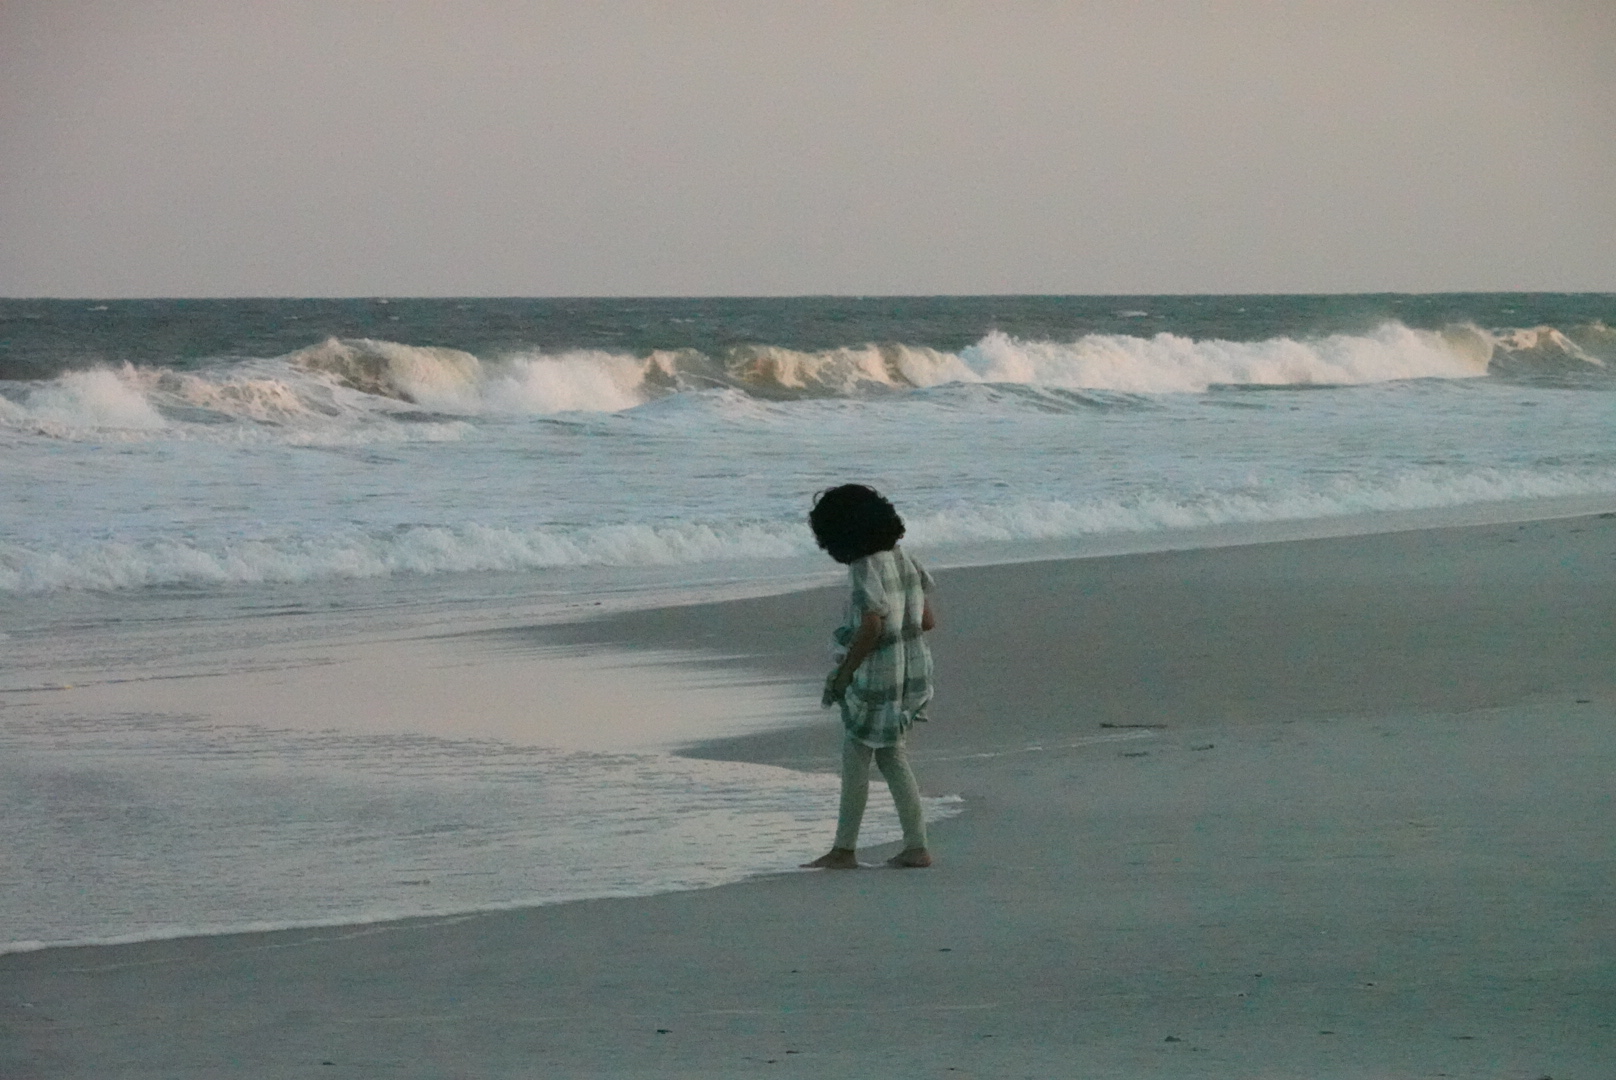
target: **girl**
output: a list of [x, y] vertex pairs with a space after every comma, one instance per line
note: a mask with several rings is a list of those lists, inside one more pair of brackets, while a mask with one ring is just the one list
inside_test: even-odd
[[934, 585], [930, 575], [896, 546], [906, 528], [891, 503], [869, 487], [850, 483], [818, 494], [808, 518], [818, 545], [837, 561], [849, 566], [851, 591], [843, 623], [834, 634], [840, 659], [826, 680], [823, 705], [839, 704], [845, 730], [838, 829], [832, 850], [804, 868], [856, 869], [856, 840], [866, 804], [871, 756], [890, 787], [903, 829], [904, 849], [887, 862], [890, 866], [914, 868], [931, 866], [918, 790], [904, 752], [904, 736], [913, 721], [926, 719], [924, 710], [932, 695], [932, 658], [922, 635], [935, 625], [925, 594]]

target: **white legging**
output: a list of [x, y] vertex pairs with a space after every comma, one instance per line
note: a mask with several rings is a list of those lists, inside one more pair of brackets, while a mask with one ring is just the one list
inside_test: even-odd
[[850, 737], [844, 741], [839, 819], [835, 842], [837, 849], [855, 849], [868, 795], [870, 762], [872, 757], [890, 789], [900, 820], [906, 849], [926, 848], [926, 836], [918, 789], [901, 743], [892, 747], [873, 748]]

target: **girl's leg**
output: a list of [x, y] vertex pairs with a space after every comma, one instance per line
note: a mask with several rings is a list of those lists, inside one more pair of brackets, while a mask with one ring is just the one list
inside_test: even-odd
[[848, 736], [844, 741], [838, 826], [834, 843], [835, 848], [851, 851], [855, 849], [868, 796], [869, 770], [872, 748]]
[[[923, 814], [917, 785], [911, 770], [902, 744], [874, 750], [874, 758], [890, 789], [903, 831], [905, 854], [926, 851], [927, 843]], [[925, 864], [909, 860], [903, 865], [928, 865], [929, 858]]]

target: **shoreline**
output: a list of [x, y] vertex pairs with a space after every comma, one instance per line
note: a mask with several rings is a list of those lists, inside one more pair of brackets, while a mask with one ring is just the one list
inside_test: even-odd
[[[995, 709], [990, 681], [952, 680], [950, 671], [1009, 665], [1008, 647], [1032, 622], [1042, 665], [1070, 664], [1074, 682], [1021, 687], [1020, 716], [999, 718], [1009, 735], [1033, 735], [1065, 725], [1074, 697], [1097, 725], [1153, 724], [1191, 712], [1207, 724], [1344, 716], [1370, 717], [1413, 710], [1457, 712], [1532, 701], [1551, 692], [1536, 676], [1544, 652], [1552, 652], [1562, 679], [1590, 687], [1610, 681], [1603, 649], [1591, 639], [1577, 642], [1558, 612], [1538, 600], [1545, 590], [1559, 590], [1580, 617], [1598, 628], [1603, 599], [1577, 587], [1609, 572], [1605, 535], [1616, 536], [1616, 512], [1592, 515], [940, 569], [935, 599], [942, 625], [931, 637], [940, 679], [937, 714], [987, 715]], [[828, 661], [828, 629], [839, 616], [842, 585], [838, 584], [787, 593], [619, 612], [570, 623], [486, 633], [587, 648], [658, 649], [682, 642], [715, 653], [714, 665], [761, 670], [817, 686]], [[792, 728], [694, 743], [680, 752], [766, 764], [779, 763], [835, 723], [829, 719]], [[1516, 565], [1535, 541], [1583, 538], [1555, 567]], [[952, 747], [975, 734], [936, 719], [916, 736]], [[1305, 670], [1310, 682], [1245, 661], [1272, 656]], [[1310, 611], [1272, 595], [1275, 590], [1307, 595], [1317, 607]], [[949, 616], [963, 607], [972, 613], [965, 633], [955, 633]], [[1248, 636], [1238, 640], [1218, 631], [1223, 624], [1240, 626]], [[1484, 606], [1488, 622], [1465, 617], [1471, 605]], [[1321, 616], [1353, 629], [1345, 640]], [[1142, 651], [1150, 667], [1136, 670]]]
[[[1598, 1077], [1616, 1060], [1616, 955], [1603, 893], [1616, 866], [1608, 839], [1610, 769], [1616, 766], [1616, 635], [1609, 598], [1616, 583], [1616, 517], [1596, 517], [939, 571], [938, 710], [911, 745], [922, 791], [962, 793], [967, 812], [934, 827], [939, 865], [929, 872], [767, 875], [716, 888], [347, 927], [51, 949], [0, 956], [2, 1071], [18, 1077], [228, 1075], [275, 1077], [386, 1069], [394, 1075], [742, 1076], [776, 1065], [807, 1075], [1067, 1075], [1080, 1064], [1090, 1076], [1401, 1075]], [[724, 665], [817, 682], [840, 595], [837, 588], [610, 615], [590, 622], [480, 633], [548, 644], [706, 649]], [[835, 722], [686, 746], [682, 754], [765, 764], [834, 767]]]

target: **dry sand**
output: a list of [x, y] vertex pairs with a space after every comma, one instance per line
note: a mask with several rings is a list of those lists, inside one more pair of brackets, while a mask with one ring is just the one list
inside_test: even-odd
[[[1605, 517], [954, 571], [940, 574], [939, 705], [911, 746], [923, 790], [964, 795], [966, 814], [934, 827], [934, 870], [791, 873], [705, 891], [386, 925], [56, 950], [0, 957], [0, 1077], [725, 1077], [1451, 1077], [1604, 1080], [1616, 1075], [1616, 920], [1613, 916], [1612, 776], [1616, 753], [1616, 517]], [[824, 591], [655, 611], [527, 632], [540, 639], [656, 648], [704, 646], [778, 674], [818, 678], [836, 595]], [[837, 731], [827, 724], [707, 744], [694, 753], [830, 769]]]

